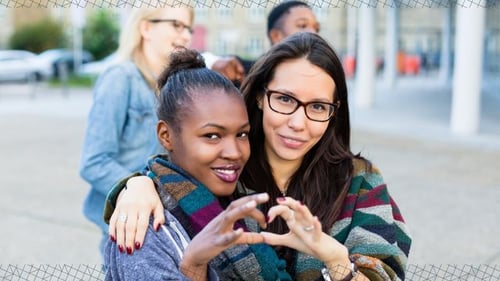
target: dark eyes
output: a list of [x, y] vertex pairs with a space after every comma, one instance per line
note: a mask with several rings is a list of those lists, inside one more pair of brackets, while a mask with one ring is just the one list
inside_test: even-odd
[[290, 103], [295, 101], [293, 99], [286, 95], [281, 95], [276, 98], [276, 99], [280, 101], [281, 102], [286, 103]]
[[214, 134], [211, 133], [203, 135], [204, 137], [211, 140], [218, 139], [219, 137], [219, 135], [218, 134]]
[[316, 111], [320, 112], [328, 110], [327, 109], [327, 108], [324, 104], [318, 103], [313, 103], [315, 104], [310, 104], [309, 106]]
[[[220, 139], [223, 137], [218, 133], [207, 133], [202, 136], [210, 140], [215, 140]], [[249, 131], [242, 131], [237, 134], [237, 138], [248, 138]]]
[[249, 132], [247, 131], [243, 132], [242, 132], [238, 134], [238, 137], [241, 138], [247, 138], [249, 134]]

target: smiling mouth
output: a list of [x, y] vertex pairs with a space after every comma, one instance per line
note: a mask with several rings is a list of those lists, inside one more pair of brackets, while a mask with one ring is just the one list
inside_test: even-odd
[[280, 136], [281, 139], [283, 143], [286, 147], [296, 149], [301, 147], [305, 142], [305, 141], [300, 140], [283, 136]]
[[235, 167], [236, 168], [214, 168], [213, 170], [218, 178], [225, 182], [229, 183], [233, 183], [237, 181], [239, 175], [238, 172], [239, 168]]
[[185, 48], [186, 47], [182, 45], [172, 44], [172, 45], [175, 51], [176, 49], [177, 51], [181, 50]]

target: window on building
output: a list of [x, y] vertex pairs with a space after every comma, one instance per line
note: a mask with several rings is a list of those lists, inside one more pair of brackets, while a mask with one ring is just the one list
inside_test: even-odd
[[225, 7], [221, 7], [216, 9], [217, 16], [217, 20], [219, 20], [223, 22], [229, 22], [232, 18], [232, 9]]
[[266, 20], [266, 13], [264, 8], [262, 7], [253, 7], [252, 5], [252, 7], [248, 9], [248, 17], [250, 22], [257, 23], [261, 22], [265, 20]]
[[208, 19], [208, 8], [206, 7], [195, 7], [194, 10], [195, 18], [195, 22], [198, 23], [206, 23]]
[[218, 55], [227, 55], [228, 51], [228, 42], [227, 42], [220, 36], [219, 36], [214, 45], [214, 53]]
[[248, 41], [247, 48], [248, 56], [255, 58], [256, 58], [263, 54], [264, 52], [264, 43], [262, 38], [256, 37], [251, 37]]

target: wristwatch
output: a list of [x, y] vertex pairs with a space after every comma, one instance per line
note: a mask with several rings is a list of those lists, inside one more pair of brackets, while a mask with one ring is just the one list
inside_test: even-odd
[[[356, 277], [357, 273], [357, 268], [354, 262], [351, 262], [351, 269], [347, 275], [343, 279], [337, 280], [340, 281], [349, 281]], [[321, 272], [324, 280], [327, 281], [332, 281], [329, 270], [327, 267], [325, 267], [321, 269]]]

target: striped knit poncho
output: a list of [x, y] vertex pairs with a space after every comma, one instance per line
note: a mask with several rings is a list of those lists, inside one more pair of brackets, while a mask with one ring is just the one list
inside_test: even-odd
[[[378, 170], [373, 167], [369, 172], [362, 161], [355, 159], [353, 179], [341, 214], [329, 232], [332, 236], [347, 247], [351, 258], [356, 264], [359, 270], [371, 280], [404, 280], [407, 258], [410, 250], [411, 240], [403, 218], [396, 204], [390, 196], [386, 186]], [[192, 238], [205, 225], [222, 210], [214, 196], [202, 185], [171, 164], [165, 157], [158, 156], [150, 159], [147, 173], [156, 183], [158, 192], [165, 207], [177, 217]], [[269, 246], [261, 244], [256, 245], [240, 245], [227, 250], [212, 261], [211, 266], [217, 270], [221, 280], [292, 280], [285, 270], [284, 263]], [[293, 280], [305, 281], [323, 280], [320, 270], [324, 267], [322, 262], [299, 252], [295, 259]], [[127, 178], [114, 186], [108, 197], [105, 212], [105, 221], [111, 216], [119, 191], [124, 188]], [[252, 231], [259, 231], [257, 224], [249, 222], [246, 226]]]
[[[354, 262], [359, 270], [371, 280], [404, 280], [407, 260], [411, 244], [411, 239], [406, 225], [397, 205], [389, 194], [385, 183], [378, 169], [374, 166], [369, 172], [364, 162], [358, 159], [353, 159], [354, 168], [353, 178], [346, 198], [344, 202], [342, 211], [330, 231], [331, 236], [347, 247], [350, 257]], [[295, 267], [296, 275], [293, 280], [323, 280], [319, 271], [323, 266], [322, 262], [298, 252]]]

